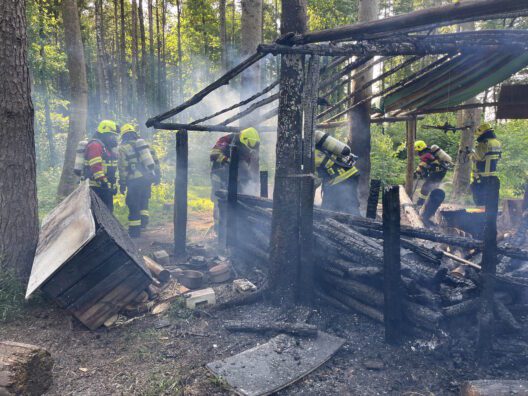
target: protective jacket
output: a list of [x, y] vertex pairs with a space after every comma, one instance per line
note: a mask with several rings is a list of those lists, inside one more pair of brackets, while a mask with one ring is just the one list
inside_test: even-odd
[[[213, 147], [210, 153], [210, 160], [212, 164], [211, 173], [220, 173], [227, 168], [230, 161], [231, 151], [231, 146], [237, 144], [237, 134], [229, 134], [219, 138]], [[250, 163], [252, 159], [247, 150], [238, 150], [240, 160]]]
[[426, 178], [431, 175], [435, 174], [439, 174], [446, 173], [447, 169], [447, 165], [436, 156], [432, 153], [431, 149], [427, 148], [419, 154], [420, 162], [416, 170], [416, 174], [420, 175], [422, 177]]
[[116, 188], [118, 156], [116, 152], [106, 147], [106, 145], [101, 141], [97, 139], [93, 139], [86, 144], [85, 153], [85, 166], [84, 177], [89, 179], [90, 186], [94, 187], [114, 189]]
[[120, 183], [125, 185], [130, 181], [145, 178], [152, 182], [159, 183], [160, 172], [159, 161], [154, 150], [151, 149], [146, 141], [142, 139], [131, 139], [122, 143], [119, 147], [119, 165]]
[[315, 164], [318, 177], [328, 186], [336, 185], [354, 176], [359, 176], [359, 170], [351, 163], [342, 162], [335, 154], [331, 154], [315, 149]]
[[498, 170], [497, 172], [498, 163], [502, 155], [502, 150], [500, 141], [496, 139], [495, 134], [491, 131], [480, 136], [477, 140], [477, 144], [475, 150], [472, 154], [473, 164], [473, 177], [477, 180], [484, 177], [498, 176]]

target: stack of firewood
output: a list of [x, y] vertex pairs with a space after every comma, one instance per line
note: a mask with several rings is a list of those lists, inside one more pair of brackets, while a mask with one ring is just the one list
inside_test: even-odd
[[[314, 215], [314, 228], [315, 246], [313, 250], [315, 264], [317, 269], [318, 297], [338, 308], [359, 312], [379, 322], [383, 322], [383, 258], [382, 235], [377, 222], [316, 209]], [[460, 276], [450, 270], [457, 266], [441, 252], [449, 246], [435, 242], [423, 242], [411, 237], [403, 236], [406, 232], [403, 226], [402, 237], [402, 285], [404, 292], [403, 311], [409, 327], [436, 331], [452, 319], [477, 312], [480, 305], [479, 290], [480, 280], [478, 270], [466, 267], [465, 276]], [[245, 258], [247, 262], [265, 267], [268, 262], [268, 252], [271, 231], [272, 201], [254, 197], [240, 196], [237, 203], [238, 235], [237, 253]], [[519, 324], [509, 308], [513, 304], [517, 311], [520, 304], [515, 304], [519, 290], [525, 287], [522, 282], [516, 285], [509, 278], [499, 277], [496, 310], [496, 315], [505, 325], [514, 330], [519, 329]], [[413, 230], [409, 229], [408, 235], [417, 235], [421, 232], [429, 236], [436, 235], [439, 240], [454, 240], [456, 244], [478, 245], [479, 241], [436, 234], [425, 230]]]

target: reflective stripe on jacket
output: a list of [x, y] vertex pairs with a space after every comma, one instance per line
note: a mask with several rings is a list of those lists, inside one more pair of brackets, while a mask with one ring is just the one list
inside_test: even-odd
[[500, 141], [495, 138], [490, 138], [477, 143], [474, 153], [472, 154], [473, 164], [473, 174], [474, 178], [496, 176], [498, 176], [498, 163], [501, 158], [502, 150]]
[[90, 179], [89, 185], [95, 187], [101, 187], [104, 183], [109, 184], [113, 187], [116, 185], [118, 158], [116, 152], [108, 149], [100, 140], [94, 139], [86, 144], [85, 155], [85, 176]]
[[348, 166], [345, 164], [339, 162], [337, 156], [328, 154], [319, 150], [315, 150], [315, 164], [317, 173], [319, 177], [326, 181], [328, 185], [336, 185], [354, 176], [358, 176], [360, 171], [354, 166]]

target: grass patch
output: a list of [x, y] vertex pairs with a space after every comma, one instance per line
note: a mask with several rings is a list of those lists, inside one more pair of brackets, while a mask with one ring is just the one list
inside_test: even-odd
[[178, 377], [176, 378], [169, 373], [161, 373], [157, 372], [155, 373], [151, 373], [147, 381], [145, 390], [143, 394], [147, 396], [170, 395], [180, 395], [180, 381]]
[[14, 271], [0, 267], [0, 323], [6, 323], [23, 316], [27, 313], [27, 309], [42, 303], [43, 299], [39, 293], [36, 293], [32, 298], [30, 303], [25, 300], [25, 289], [24, 285], [17, 277]]

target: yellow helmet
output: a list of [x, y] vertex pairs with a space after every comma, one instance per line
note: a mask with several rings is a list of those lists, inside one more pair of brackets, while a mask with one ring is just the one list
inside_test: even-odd
[[427, 148], [427, 144], [422, 140], [417, 140], [414, 145], [415, 151], [420, 152]]
[[123, 135], [130, 132], [137, 132], [137, 131], [136, 127], [132, 124], [131, 123], [127, 123], [121, 127], [121, 135]]
[[97, 132], [102, 134], [107, 133], [113, 133], [117, 134], [118, 133], [118, 129], [117, 125], [114, 121], [108, 120], [104, 120], [102, 121], [101, 121], [97, 129]]
[[258, 131], [254, 128], [250, 128], [244, 129], [240, 134], [240, 142], [250, 149], [255, 149], [258, 145], [260, 142], [260, 137]]
[[475, 135], [478, 137], [489, 131], [493, 131], [493, 127], [488, 123], [482, 123], [475, 131]]

